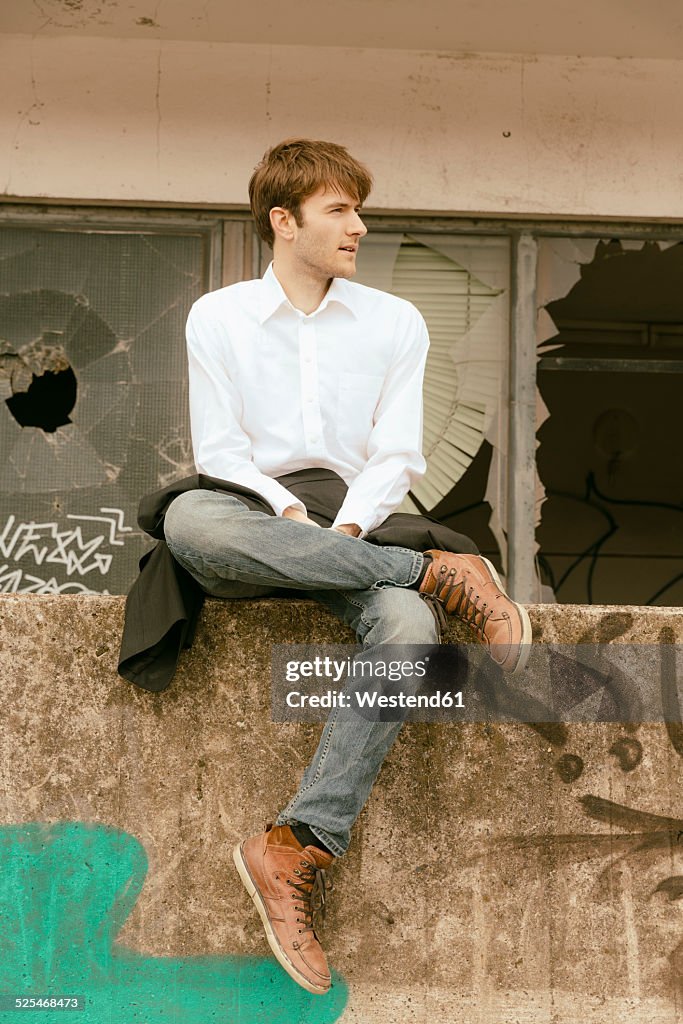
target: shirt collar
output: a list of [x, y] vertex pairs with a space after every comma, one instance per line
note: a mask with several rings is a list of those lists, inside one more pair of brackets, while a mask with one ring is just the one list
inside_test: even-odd
[[[264, 324], [283, 304], [294, 310], [273, 270], [273, 264], [271, 261], [262, 279], [259, 298], [259, 323]], [[338, 303], [345, 307], [356, 319], [359, 314], [358, 301], [353, 289], [345, 279], [339, 278], [334, 278], [318, 309], [314, 311], [316, 314], [322, 312], [332, 302]]]

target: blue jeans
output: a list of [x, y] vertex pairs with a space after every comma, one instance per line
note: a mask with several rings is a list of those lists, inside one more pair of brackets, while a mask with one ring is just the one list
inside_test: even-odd
[[[333, 531], [248, 509], [237, 497], [206, 490], [192, 490], [175, 498], [165, 516], [166, 541], [176, 560], [194, 576], [208, 595], [224, 598], [265, 597], [285, 587], [320, 602], [355, 630], [363, 651], [357, 656], [365, 661], [382, 658], [381, 644], [438, 645], [439, 631], [433, 614], [414, 588], [423, 564], [423, 554], [405, 548], [377, 546]], [[339, 857], [348, 847], [352, 825], [367, 799], [379, 769], [403, 722], [368, 720], [352, 710], [335, 708], [331, 713], [314, 756], [293, 799], [277, 818], [277, 825], [305, 822], [330, 851]], [[345, 693], [364, 685], [362, 678], [346, 680]], [[416, 685], [412, 678], [398, 683], [406, 693]]]

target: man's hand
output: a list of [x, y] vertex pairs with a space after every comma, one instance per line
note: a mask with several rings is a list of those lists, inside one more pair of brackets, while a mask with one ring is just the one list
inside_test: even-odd
[[295, 506], [288, 506], [282, 513], [282, 517], [306, 524], [310, 524], [319, 528], [319, 524], [311, 519], [303, 512]]
[[332, 528], [336, 531], [353, 537], [359, 537], [362, 529], [356, 524], [342, 524]]

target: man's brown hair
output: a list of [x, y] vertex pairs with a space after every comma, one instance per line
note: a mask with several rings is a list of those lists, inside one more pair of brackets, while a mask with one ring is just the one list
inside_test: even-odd
[[344, 147], [333, 143], [304, 139], [289, 139], [269, 149], [254, 171], [249, 183], [249, 193], [251, 208], [259, 235], [269, 245], [273, 245], [274, 235], [269, 216], [271, 208], [282, 207], [291, 212], [300, 227], [302, 223], [300, 204], [322, 186], [336, 188], [363, 203], [371, 189], [373, 181], [368, 169], [352, 157]]

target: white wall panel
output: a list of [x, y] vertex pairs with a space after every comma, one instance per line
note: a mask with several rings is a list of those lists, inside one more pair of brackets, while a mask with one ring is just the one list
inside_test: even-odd
[[399, 50], [371, 50], [60, 36], [0, 36], [0, 191], [8, 197], [231, 205], [246, 204], [248, 175], [267, 145], [293, 133], [333, 139], [347, 145], [373, 168], [378, 183], [369, 203], [373, 208], [483, 213], [674, 218], [683, 217], [683, 143], [678, 112], [683, 86], [683, 63], [666, 60], [465, 55]]

